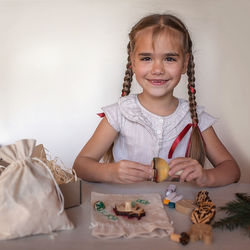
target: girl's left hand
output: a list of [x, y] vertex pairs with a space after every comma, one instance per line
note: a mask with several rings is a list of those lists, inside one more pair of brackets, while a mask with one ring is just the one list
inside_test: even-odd
[[170, 177], [176, 177], [175, 173], [182, 170], [184, 171], [180, 174], [180, 182], [184, 182], [185, 181], [189, 182], [194, 181], [199, 186], [204, 186], [206, 182], [207, 177], [206, 175], [206, 171], [200, 164], [197, 160], [190, 158], [182, 157], [172, 159], [169, 164], [170, 169], [169, 174]]

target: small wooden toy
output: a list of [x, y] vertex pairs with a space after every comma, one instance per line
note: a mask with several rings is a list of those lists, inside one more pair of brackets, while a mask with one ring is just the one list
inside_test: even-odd
[[[212, 241], [212, 226], [207, 224], [211, 221], [215, 214], [215, 206], [209, 197], [207, 191], [203, 190], [198, 193], [194, 202], [191, 200], [181, 200], [176, 202], [175, 206], [176, 210], [184, 214], [190, 215], [191, 220], [194, 224], [190, 228], [189, 232], [185, 233], [186, 235], [190, 237], [190, 241], [193, 242], [201, 240], [206, 244], [210, 244]], [[171, 240], [182, 243], [181, 238], [182, 234], [171, 234], [170, 237]], [[187, 237], [182, 239], [185, 244], [187, 244], [186, 241], [188, 242]]]
[[132, 205], [132, 202], [130, 201], [125, 201], [124, 203], [117, 205], [116, 204], [114, 209], [113, 209], [116, 215], [127, 216], [128, 218], [132, 218], [135, 217], [139, 220], [142, 219], [140, 218], [146, 215], [146, 214], [143, 208], [142, 208], [136, 203]]
[[171, 201], [168, 203], [168, 207], [171, 208], [175, 208], [175, 202], [171, 202]]
[[94, 207], [97, 211], [101, 211], [105, 209], [105, 205], [104, 202], [101, 201], [97, 201], [94, 203]]
[[183, 195], [177, 195], [176, 190], [176, 186], [172, 184], [170, 184], [167, 189], [166, 191], [166, 195], [163, 200], [163, 204], [168, 206], [170, 208], [175, 208], [175, 203], [182, 199], [183, 197]]
[[166, 198], [163, 199], [163, 204], [166, 205], [168, 205], [170, 201], [171, 200], [169, 200]]
[[[151, 166], [153, 168], [154, 172], [153, 181], [158, 183], [163, 181], [167, 179], [169, 170], [170, 168], [168, 164], [164, 159], [158, 157], [154, 157], [152, 161]], [[184, 171], [180, 170], [182, 171], [178, 171], [175, 175], [179, 175]]]
[[210, 221], [214, 218], [215, 214], [215, 210], [212, 206], [206, 207], [201, 206], [194, 209], [191, 215], [191, 221], [195, 224], [201, 223], [205, 224], [206, 223], [210, 223]]
[[198, 223], [197, 224], [193, 224], [190, 230], [189, 234], [191, 242], [195, 242], [196, 241], [201, 240], [206, 244], [210, 244], [212, 241], [212, 227], [210, 225]]
[[198, 207], [194, 209], [191, 215], [191, 220], [194, 224], [201, 223], [210, 223], [210, 222], [214, 217], [216, 212], [215, 209], [215, 205], [211, 200], [208, 195], [208, 192], [204, 190], [201, 190], [197, 195], [196, 199], [196, 203]]
[[190, 215], [195, 208], [197, 207], [192, 200], [187, 200], [183, 199], [181, 200], [177, 202], [176, 201], [175, 207], [177, 211], [183, 214]]
[[174, 184], [170, 184], [167, 189], [166, 192], [166, 197], [170, 195], [170, 194], [175, 192], [176, 190], [176, 186]]
[[200, 204], [204, 202], [209, 201], [211, 202], [211, 200], [208, 194], [209, 194], [208, 191], [204, 190], [200, 190], [202, 191], [199, 191], [196, 197], [196, 205], [199, 206], [200, 206]]
[[188, 234], [185, 232], [180, 233], [182, 234], [177, 234], [173, 233], [170, 235], [170, 239], [173, 241], [181, 243], [183, 245], [189, 244], [188, 243], [190, 238]]

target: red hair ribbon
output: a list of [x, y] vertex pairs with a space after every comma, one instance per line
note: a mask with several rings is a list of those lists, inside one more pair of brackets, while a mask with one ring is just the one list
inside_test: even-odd
[[192, 93], [195, 94], [196, 91], [195, 90], [189, 83], [188, 86]]
[[97, 115], [101, 118], [105, 117], [105, 113], [97, 113]]
[[[205, 146], [205, 142], [199, 127], [197, 123], [190, 123], [188, 124], [187, 124], [185, 128], [182, 130], [173, 143], [169, 151], [168, 158], [171, 159], [174, 152], [177, 146], [183, 138], [187, 133], [191, 127], [196, 128], [194, 127], [198, 127], [198, 130], [201, 136], [202, 140]], [[190, 147], [191, 139], [191, 134], [190, 136], [187, 147], [185, 155], [185, 157], [188, 157], [188, 152]]]
[[189, 130], [193, 125], [194, 124], [190, 123], [188, 124], [187, 124], [185, 128], [182, 130], [173, 143], [169, 151], [168, 158], [171, 159], [174, 152], [177, 146], [183, 138], [187, 133]]
[[127, 95], [128, 94], [124, 91], [122, 91], [122, 97]]
[[[201, 132], [201, 131], [197, 123], [195, 123], [194, 122], [193, 127], [197, 127], [198, 129], [198, 131], [201, 137], [204, 147], [205, 151], [206, 149], [206, 144]], [[191, 136], [190, 136], [186, 151], [185, 157], [189, 156], [188, 155], [189, 150], [191, 141]]]

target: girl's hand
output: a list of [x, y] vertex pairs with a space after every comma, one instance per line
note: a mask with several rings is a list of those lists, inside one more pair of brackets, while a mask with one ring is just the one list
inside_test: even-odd
[[141, 164], [139, 163], [126, 160], [123, 160], [118, 162], [109, 164], [108, 168], [109, 168], [108, 174], [109, 172], [110, 176], [110, 182], [117, 183], [133, 183], [146, 181], [153, 178], [153, 170], [150, 166]]
[[170, 161], [169, 166], [170, 167], [169, 176], [174, 177], [176, 177], [175, 173], [176, 173], [181, 170], [183, 170], [183, 171], [180, 176], [180, 182], [184, 182], [185, 181], [189, 182], [194, 181], [199, 186], [204, 186], [207, 178], [206, 171], [199, 163], [197, 160], [190, 158], [180, 157], [174, 159]]

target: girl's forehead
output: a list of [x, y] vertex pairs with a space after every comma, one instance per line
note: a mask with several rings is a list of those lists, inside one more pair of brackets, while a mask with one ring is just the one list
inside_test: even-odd
[[159, 49], [168, 49], [180, 51], [183, 51], [183, 34], [178, 31], [172, 28], [165, 26], [164, 28], [159, 30], [158, 32], [154, 32], [154, 27], [149, 27], [144, 29], [137, 32], [135, 38], [135, 46], [134, 50], [143, 49], [150, 49], [150, 48], [154, 50], [158, 48]]

